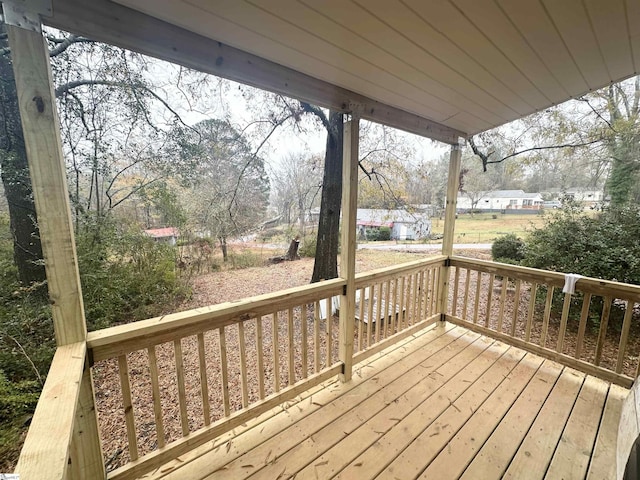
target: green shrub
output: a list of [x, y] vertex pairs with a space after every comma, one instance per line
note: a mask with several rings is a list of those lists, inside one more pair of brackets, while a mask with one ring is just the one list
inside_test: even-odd
[[378, 240], [380, 241], [384, 241], [391, 240], [391, 228], [387, 226], [383, 226], [379, 228], [379, 235]]
[[2, 370], [0, 370], [0, 471], [10, 471], [21, 447], [21, 440], [22, 431], [28, 423], [35, 408], [40, 392], [40, 386], [39, 382], [22, 380], [18, 382], [9, 381]]
[[308, 235], [303, 238], [298, 252], [301, 257], [307, 257], [314, 258], [316, 253], [317, 236], [313, 235]]
[[518, 264], [525, 258], [525, 245], [524, 241], [516, 236], [515, 234], [511, 233], [497, 239], [493, 242], [491, 250], [493, 260], [504, 263]]
[[533, 230], [528, 239], [525, 259], [523, 263], [529, 266], [557, 271], [634, 284], [640, 284], [640, 212], [637, 206], [616, 209], [607, 209], [595, 217], [588, 217], [574, 207], [563, 208], [555, 215], [548, 217], [543, 227]]
[[371, 241], [385, 241], [391, 239], [391, 231], [390, 227], [383, 226], [378, 228], [374, 227], [369, 227], [365, 229], [365, 236], [366, 240]]
[[[595, 217], [586, 216], [578, 207], [568, 203], [554, 215], [547, 217], [544, 225], [530, 233], [527, 243], [526, 256], [522, 263], [527, 266], [568, 273], [573, 273], [596, 278], [640, 285], [640, 208], [633, 206], [605, 210]], [[596, 296], [592, 301], [589, 316], [591, 327], [598, 328], [602, 306], [602, 299]], [[618, 304], [614, 303], [610, 316], [610, 328], [620, 329], [623, 311]], [[573, 302], [580, 303], [581, 295], [576, 295]]]
[[79, 265], [87, 322], [89, 330], [107, 327], [114, 324], [139, 320], [160, 314], [170, 305], [187, 293], [187, 289], [177, 274], [176, 261], [176, 247], [153, 241], [136, 228], [128, 229], [120, 229], [105, 221], [100, 225], [93, 226], [76, 235]]

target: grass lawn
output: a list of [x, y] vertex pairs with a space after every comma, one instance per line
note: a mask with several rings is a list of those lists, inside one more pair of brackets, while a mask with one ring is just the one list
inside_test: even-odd
[[[483, 213], [481, 214], [459, 214], [456, 221], [454, 243], [492, 243], [495, 239], [504, 234], [512, 233], [524, 238], [533, 225], [537, 227], [542, 225], [544, 216], [540, 215], [518, 214]], [[435, 217], [432, 221], [432, 229], [433, 233], [443, 233], [444, 221]]]

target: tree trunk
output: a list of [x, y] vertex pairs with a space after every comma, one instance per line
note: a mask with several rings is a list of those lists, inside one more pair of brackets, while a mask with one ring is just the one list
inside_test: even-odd
[[295, 236], [297, 237], [293, 238], [290, 244], [287, 254], [287, 260], [291, 261], [299, 259], [298, 251], [300, 242], [299, 237]]
[[228, 258], [228, 253], [227, 246], [226, 237], [219, 237], [219, 240], [223, 257], [223, 262], [227, 262]]
[[339, 234], [342, 188], [343, 140], [343, 114], [331, 111], [329, 117], [329, 128], [327, 132], [327, 140], [319, 221], [314, 268], [311, 283], [338, 277], [337, 260], [339, 245]]
[[[9, 209], [10, 227], [13, 239], [14, 258], [20, 280], [25, 286], [35, 282], [44, 282], [46, 278], [42, 250], [37, 223], [36, 214], [20, 117], [14, 76], [9, 54], [0, 55], [0, 135], [0, 164], [1, 176]], [[0, 50], [8, 47], [7, 40], [0, 37]], [[4, 24], [0, 24], [0, 35], [5, 33]]]

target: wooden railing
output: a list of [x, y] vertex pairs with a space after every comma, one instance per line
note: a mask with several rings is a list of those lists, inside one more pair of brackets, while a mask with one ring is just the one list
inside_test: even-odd
[[[191, 450], [338, 375], [344, 367], [337, 357], [341, 341], [338, 316], [330, 313], [345, 291], [345, 280], [337, 279], [266, 295], [183, 312], [90, 333], [85, 342], [59, 347], [18, 466], [27, 469], [34, 455], [54, 459], [64, 478], [74, 440], [73, 427], [87, 358], [93, 367], [96, 406], [104, 422], [114, 429], [122, 447], [121, 461], [108, 477], [114, 479], [137, 478]], [[438, 320], [448, 320], [627, 387], [638, 374], [640, 347], [632, 333], [639, 328], [635, 313], [640, 302], [640, 287], [582, 277], [577, 283], [575, 295], [560, 293], [565, 279], [563, 274], [459, 257], [437, 257], [356, 275], [356, 320], [352, 335], [354, 364]], [[117, 451], [104, 452], [107, 463], [118, 455]], [[54, 428], [58, 442], [50, 443], [49, 429]], [[446, 315], [439, 310], [448, 291]]]
[[640, 287], [621, 283], [581, 277], [576, 283], [575, 294], [561, 293], [565, 282], [565, 274], [460, 257], [451, 257], [449, 299], [446, 319], [520, 347], [628, 388], [639, 373], [638, 346], [629, 344], [632, 326], [638, 336], [637, 305], [640, 301]]
[[[110, 473], [109, 478], [118, 479], [135, 478], [224, 433], [340, 373], [344, 365], [338, 360], [339, 338], [338, 316], [332, 314], [344, 292], [345, 280], [337, 279], [320, 283], [111, 328], [90, 333], [87, 341], [90, 357], [94, 363], [95, 387], [99, 417], [109, 416], [110, 430], [114, 428], [122, 446], [117, 468]], [[360, 361], [441, 317], [436, 311], [441, 269], [445, 256], [359, 274], [356, 279], [357, 316], [353, 333], [354, 361]], [[106, 462], [118, 456], [118, 452], [105, 452]]]
[[354, 360], [358, 362], [381, 350], [390, 344], [418, 330], [428, 324], [440, 319], [440, 314], [437, 310], [437, 303], [441, 280], [440, 273], [447, 257], [439, 256], [426, 260], [420, 260], [397, 266], [384, 268], [356, 275], [356, 316], [354, 342]]
[[74, 428], [86, 358], [86, 342], [79, 342], [58, 347], [53, 359], [51, 366], [29, 429], [29, 433], [22, 448], [16, 471], [23, 478], [66, 478], [69, 468]]

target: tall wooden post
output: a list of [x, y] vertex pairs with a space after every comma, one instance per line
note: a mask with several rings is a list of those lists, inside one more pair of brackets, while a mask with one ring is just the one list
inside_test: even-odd
[[[459, 186], [459, 180], [461, 164], [461, 146], [457, 144], [451, 147], [446, 198], [443, 243], [442, 250], [442, 254], [448, 257], [452, 255], [453, 249], [456, 214], [457, 197]], [[449, 277], [449, 272], [448, 259], [446, 264], [441, 270], [439, 280], [439, 286], [438, 311], [441, 315], [443, 321], [447, 308]]]
[[[23, 130], [45, 262], [50, 300], [57, 344], [62, 345], [85, 341], [87, 333], [67, 186], [65, 164], [63, 155], [47, 45], [40, 32], [7, 25]], [[105, 473], [98, 431], [90, 371], [87, 365], [80, 388], [73, 437], [70, 449], [69, 478], [105, 478]]]
[[341, 234], [340, 275], [347, 283], [340, 300], [339, 326], [339, 358], [343, 365], [343, 371], [339, 378], [343, 381], [349, 381], [352, 376], [354, 324], [355, 320], [355, 265], [356, 243], [357, 196], [358, 174], [359, 130], [359, 121], [358, 117], [353, 117], [350, 121], [344, 124], [343, 157], [342, 215]]

